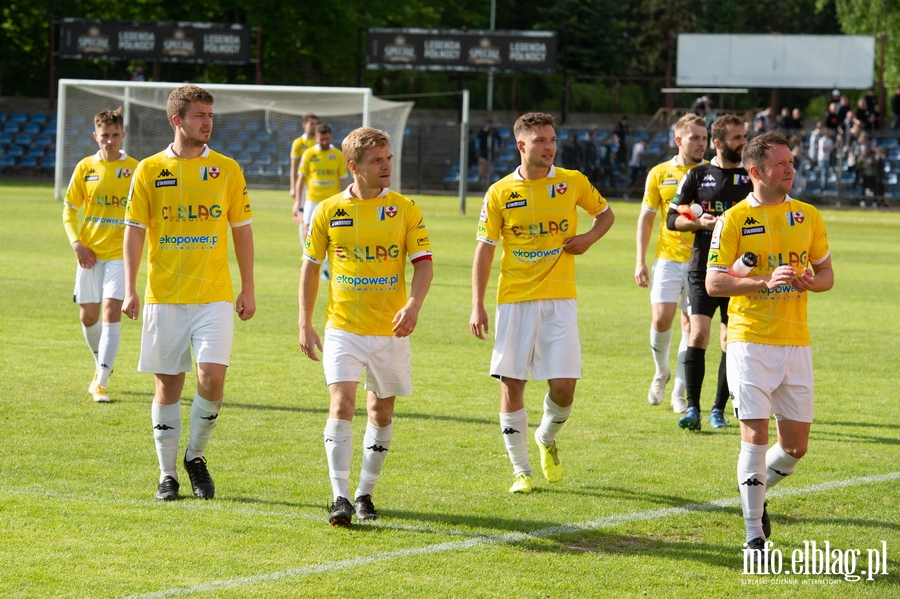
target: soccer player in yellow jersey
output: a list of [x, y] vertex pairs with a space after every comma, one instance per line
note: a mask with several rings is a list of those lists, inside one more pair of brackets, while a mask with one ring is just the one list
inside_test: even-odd
[[[190, 410], [190, 435], [183, 462], [196, 497], [211, 499], [216, 491], [206, 465], [205, 448], [215, 426], [223, 400], [225, 376], [230, 357], [234, 326], [233, 309], [241, 320], [249, 320], [255, 313], [253, 262], [252, 214], [243, 173], [235, 161], [208, 148], [213, 122], [213, 95], [198, 86], [186, 85], [173, 90], [167, 101], [167, 115], [174, 132], [174, 142], [165, 150], [140, 162], [135, 173], [126, 216], [125, 249], [126, 292], [122, 310], [129, 318], [138, 319], [140, 303], [135, 289], [145, 238], [149, 237], [147, 289], [144, 302], [141, 353], [138, 371], [154, 373], [156, 390], [150, 414], [161, 475], [155, 497], [160, 500], [177, 500], [179, 485], [176, 465], [181, 428], [181, 398], [186, 372], [191, 371], [191, 348], [197, 363], [197, 389]], [[230, 227], [242, 286], [235, 304], [228, 264], [228, 232]]]
[[[343, 153], [332, 145], [333, 135], [329, 124], [319, 124], [316, 129], [316, 144], [306, 149], [301, 157], [294, 210], [295, 214], [303, 213], [304, 224], [307, 230], [317, 203], [331, 197], [345, 189], [348, 182], [348, 173]], [[300, 204], [300, 198], [305, 198], [304, 204]]]
[[[674, 129], [678, 154], [673, 158], [652, 168], [647, 177], [642, 205], [637, 224], [635, 282], [642, 287], [650, 287], [652, 318], [650, 330], [650, 345], [656, 371], [648, 393], [648, 403], [655, 405], [661, 403], [667, 383], [670, 377], [669, 358], [673, 321], [678, 307], [682, 308], [681, 327], [682, 334], [679, 348], [675, 382], [671, 402], [674, 412], [680, 413], [686, 410], [684, 370], [684, 357], [690, 331], [690, 321], [684, 309], [687, 286], [687, 270], [694, 234], [671, 231], [666, 226], [666, 213], [680, 181], [689, 170], [703, 162], [708, 137], [704, 119], [693, 114], [686, 114], [676, 123]], [[646, 255], [657, 211], [662, 211], [651, 281], [646, 264]]]
[[[120, 149], [124, 138], [122, 108], [113, 111], [107, 110], [95, 115], [93, 136], [100, 148], [97, 153], [80, 161], [74, 171], [64, 200], [63, 223], [77, 262], [74, 301], [79, 304], [82, 329], [95, 363], [95, 374], [88, 391], [95, 402], [109, 402], [107, 387], [120, 343], [121, 307], [125, 292], [123, 253], [124, 220], [128, 191], [137, 161]], [[84, 207], [84, 217], [79, 230], [78, 224], [78, 210]]]
[[[512, 493], [530, 493], [533, 487], [527, 442], [528, 420], [523, 398], [529, 372], [534, 380], [548, 380], [549, 390], [544, 399], [543, 419], [535, 433], [544, 477], [550, 482], [560, 481], [562, 474], [555, 438], [571, 412], [576, 382], [582, 375], [576, 311], [575, 256], [584, 253], [609, 230], [615, 218], [606, 201], [581, 172], [554, 167], [557, 145], [553, 116], [541, 113], [526, 113], [513, 126], [522, 166], [487, 189], [479, 221], [472, 277], [472, 310], [469, 324], [472, 335], [484, 340], [489, 328], [484, 302], [496, 246], [502, 245], [495, 328], [495, 341], [489, 374], [501, 381], [500, 429], [513, 467]], [[591, 229], [577, 235], [578, 207], [594, 217]]]
[[[321, 352], [331, 404], [323, 436], [334, 499], [328, 515], [331, 525], [349, 525], [354, 508], [358, 519], [367, 520], [378, 517], [371, 498], [392, 440], [392, 417], [396, 396], [412, 395], [409, 335], [415, 330], [418, 315], [433, 278], [430, 243], [420, 209], [414, 202], [388, 189], [391, 180], [392, 160], [388, 134], [368, 126], [351, 131], [342, 144], [354, 182], [345, 191], [318, 204], [307, 238], [300, 280], [299, 344], [304, 355], [319, 362]], [[353, 496], [349, 493], [352, 429], [358, 383], [364, 368], [366, 372], [367, 408], [368, 420], [363, 442], [363, 455], [359, 484]], [[323, 345], [311, 322], [319, 283], [319, 268], [327, 256], [332, 266]], [[413, 264], [413, 275], [408, 299], [406, 293], [405, 271], [407, 259]]]
[[[716, 224], [710, 246], [706, 284], [710, 296], [730, 297], [729, 310], [727, 365], [728, 384], [733, 396], [735, 416], [740, 422], [741, 442], [737, 474], [746, 529], [746, 549], [763, 550], [771, 529], [764, 502], [767, 490], [794, 472], [799, 459], [805, 456], [814, 408], [813, 374], [807, 318], [807, 292], [823, 292], [832, 289], [834, 276], [824, 222], [816, 207], [789, 197], [794, 177], [793, 159], [786, 137], [774, 130], [750, 140], [741, 155], [753, 185], [753, 194], [727, 211]], [[746, 253], [752, 253], [758, 261], [747, 277], [739, 277], [729, 268]], [[775, 414], [778, 441], [769, 449], [769, 418]]]
[[289, 193], [291, 197], [295, 199], [297, 179], [297, 175], [299, 170], [300, 160], [304, 151], [315, 144], [315, 133], [318, 122], [318, 117], [312, 113], [308, 113], [302, 116], [302, 125], [304, 133], [292, 142], [290, 153], [290, 188]]

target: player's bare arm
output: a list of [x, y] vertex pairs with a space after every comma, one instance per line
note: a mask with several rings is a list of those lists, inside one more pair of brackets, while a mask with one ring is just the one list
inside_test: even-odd
[[290, 177], [290, 185], [289, 194], [291, 197], [296, 199], [297, 171], [298, 173], [300, 159], [293, 156], [291, 156], [290, 161], [290, 171], [289, 169]]
[[146, 230], [138, 226], [128, 225], [125, 229], [123, 247], [123, 257], [126, 287], [121, 311], [129, 318], [137, 321], [140, 311], [140, 301], [136, 291], [137, 276], [143, 251], [144, 242], [146, 235]]
[[237, 297], [235, 304], [235, 310], [242, 321], [248, 320], [254, 316], [256, 309], [254, 275], [253, 271], [254, 253], [253, 236], [250, 224], [232, 228], [232, 237], [234, 242], [235, 254], [241, 278], [241, 291]]
[[595, 215], [591, 229], [583, 234], [577, 235], [571, 238], [564, 240], [564, 251], [574, 255], [579, 255], [583, 254], [595, 243], [605, 235], [614, 223], [615, 217], [611, 208], [607, 209]]
[[470, 329], [473, 335], [479, 339], [484, 340], [489, 332], [488, 316], [484, 306], [485, 296], [495, 252], [495, 246], [480, 241], [476, 248], [472, 273], [472, 312], [470, 318]]
[[813, 271], [808, 268], [794, 278], [793, 283], [796, 288], [801, 291], [822, 292], [832, 289], [834, 282], [834, 275], [830, 255], [825, 260], [813, 266]]
[[637, 285], [646, 288], [649, 286], [649, 271], [646, 264], [646, 253], [649, 245], [656, 213], [649, 210], [641, 209], [638, 217], [636, 239], [636, 261], [634, 278]]
[[318, 290], [320, 265], [304, 259], [301, 269], [299, 292], [299, 305], [300, 309], [299, 320], [299, 345], [304, 355], [315, 361], [322, 360], [315, 350], [322, 351], [322, 344], [319, 336], [312, 325], [312, 317]]
[[797, 273], [793, 266], [784, 265], [776, 268], [771, 274], [762, 276], [737, 277], [722, 271], [708, 269], [706, 276], [706, 288], [710, 296], [719, 297], [730, 297], [747, 295], [757, 291], [763, 287], [774, 289], [783, 285], [792, 285]]
[[411, 287], [410, 296], [405, 306], [397, 313], [392, 321], [394, 325], [392, 329], [394, 336], [399, 338], [409, 336], [414, 330], [417, 324], [418, 315], [433, 279], [433, 264], [431, 260], [420, 260], [413, 265], [414, 271]]
[[91, 249], [83, 245], [80, 241], [76, 240], [72, 245], [73, 250], [76, 256], [76, 260], [81, 267], [85, 269], [91, 269], [96, 263], [96, 257]]
[[294, 199], [294, 203], [292, 207], [292, 213], [294, 217], [299, 218], [303, 210], [302, 201], [304, 188], [306, 184], [306, 180], [305, 176], [301, 174], [298, 178], [296, 185], [295, 192], [293, 195]]

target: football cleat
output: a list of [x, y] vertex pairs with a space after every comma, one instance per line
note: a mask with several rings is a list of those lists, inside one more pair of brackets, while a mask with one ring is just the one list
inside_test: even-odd
[[533, 481], [531, 476], [525, 473], [516, 474], [513, 484], [508, 491], [511, 493], [516, 493], [527, 494], [532, 492], [533, 488]]
[[547, 481], [551, 483], [559, 482], [562, 477], [562, 468], [558, 453], [557, 447], [555, 442], [548, 445], [543, 444], [538, 435], [538, 431], [536, 428], [535, 433], [535, 440], [540, 452], [541, 464], [542, 473]]
[[351, 522], [351, 518], [354, 511], [350, 503], [346, 498], [339, 496], [334, 501], [330, 508], [329, 515], [329, 521], [332, 526], [349, 526]]
[[687, 403], [685, 397], [679, 397], [674, 395], [671, 399], [671, 404], [673, 412], [678, 414], [686, 412], [687, 407]]
[[157, 492], [154, 497], [158, 500], [167, 501], [172, 501], [178, 499], [179, 482], [173, 476], [167, 476], [159, 483]]
[[371, 499], [371, 495], [369, 494], [359, 496], [354, 500], [355, 508], [355, 512], [359, 520], [373, 520], [377, 519], [377, 512]]
[[90, 392], [94, 402], [102, 403], [106, 403], [111, 402], [106, 389], [104, 386], [98, 384], [93, 386]]
[[667, 373], [656, 373], [650, 387], [648, 394], [648, 402], [652, 405], [657, 405], [661, 403], [665, 393], [665, 387], [670, 378], [670, 373], [666, 372]]
[[203, 499], [212, 499], [215, 494], [215, 488], [214, 483], [208, 471], [206, 459], [202, 455], [189, 461], [185, 458], [183, 463], [191, 482], [194, 496]]
[[701, 431], [701, 419], [699, 410], [695, 407], [688, 407], [683, 417], [678, 420], [678, 424], [681, 428], [693, 431]]
[[727, 428], [729, 425], [724, 416], [723, 409], [714, 408], [711, 412], [708, 420], [712, 427], [716, 429]]
[[98, 379], [98, 372], [95, 370], [91, 383], [89, 384], [88, 391], [89, 394], [93, 394], [93, 390], [95, 386]]

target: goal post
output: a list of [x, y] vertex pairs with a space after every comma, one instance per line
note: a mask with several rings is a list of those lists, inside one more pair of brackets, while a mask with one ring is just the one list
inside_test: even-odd
[[[334, 145], [338, 147], [347, 133], [360, 126], [373, 126], [390, 134], [393, 159], [392, 188], [400, 192], [403, 140], [406, 123], [414, 102], [394, 102], [375, 97], [370, 88], [235, 85], [231, 84], [200, 84], [215, 97], [213, 130], [209, 147], [234, 159], [242, 166], [249, 186], [258, 189], [287, 189], [289, 185], [290, 146], [294, 139], [302, 134], [302, 115], [315, 113], [321, 123], [330, 123], [334, 136]], [[166, 116], [166, 103], [169, 92], [183, 84], [172, 82], [140, 82], [60, 79], [58, 90], [58, 124], [54, 196], [61, 199], [77, 162], [99, 149], [92, 137], [94, 114], [122, 106], [126, 135], [122, 149], [138, 160], [159, 152], [173, 141], [173, 133]]]

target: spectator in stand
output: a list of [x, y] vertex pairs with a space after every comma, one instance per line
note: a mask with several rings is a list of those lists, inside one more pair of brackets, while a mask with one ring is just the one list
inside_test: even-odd
[[877, 160], [875, 153], [870, 150], [868, 144], [860, 144], [859, 149], [859, 155], [855, 167], [856, 177], [854, 183], [854, 189], [857, 182], [861, 182], [861, 186], [863, 193], [867, 196], [873, 196], [875, 193], [876, 182]]
[[130, 81], [141, 82], [147, 81], [143, 73], [143, 66], [139, 65], [136, 65], [131, 72]]
[[817, 160], [820, 176], [820, 184], [824, 191], [825, 186], [826, 186], [830, 169], [834, 147], [833, 133], [831, 129], [825, 128], [818, 142], [817, 155]]
[[873, 88], [867, 89], [866, 95], [862, 98], [865, 100], [867, 108], [875, 115], [875, 123], [876, 128], [880, 128], [881, 115], [880, 108], [877, 97], [874, 92]]
[[818, 144], [824, 130], [824, 126], [822, 121], [817, 121], [814, 129], [810, 136], [808, 157], [812, 166], [816, 166], [818, 154]]
[[775, 127], [775, 113], [774, 108], [770, 106], [756, 114], [754, 118], [754, 122], [758, 131], [758, 121], [762, 118], [765, 128], [761, 131], [764, 132], [769, 131]]
[[709, 130], [713, 122], [717, 119], [717, 114], [713, 108], [713, 99], [707, 96], [706, 108], [704, 116], [706, 127]]
[[786, 107], [783, 107], [780, 114], [776, 120], [776, 128], [786, 136], [789, 136], [793, 127], [793, 120], [791, 116], [790, 108]]
[[876, 123], [876, 115], [875, 111], [871, 109], [865, 97], [858, 99], [857, 108], [854, 114], [854, 122], [859, 124], [860, 128], [868, 132], [874, 130]]
[[635, 187], [644, 177], [643, 160], [643, 156], [646, 150], [646, 144], [642, 139], [638, 139], [633, 146], [629, 163], [631, 177], [630, 186]]
[[584, 173], [595, 187], [598, 185], [599, 173], [599, 150], [596, 138], [597, 127], [592, 126], [588, 132], [588, 138], [582, 145], [582, 152], [584, 168]]
[[883, 146], [878, 146], [875, 151], [876, 161], [874, 188], [874, 193], [878, 201], [879, 205], [883, 206], [887, 205], [883, 198], [885, 194], [885, 186], [884, 184], [885, 170], [887, 163], [886, 151]]
[[802, 136], [803, 133], [804, 123], [802, 115], [802, 111], [798, 108], [794, 108], [792, 112], [792, 132]]
[[838, 113], [840, 106], [836, 101], [829, 104], [828, 109], [823, 122], [825, 128], [831, 131], [832, 135], [836, 134], [842, 123], [842, 119]]
[[900, 130], [900, 86], [896, 86], [895, 93], [891, 98], [891, 105], [893, 116], [891, 127], [894, 130]]
[[579, 144], [577, 131], [570, 129], [568, 137], [562, 146], [561, 158], [563, 168], [574, 170], [585, 173], [583, 150], [582, 146]]
[[711, 102], [711, 100], [708, 95], [704, 95], [697, 98], [693, 103], [689, 110], [698, 116], [705, 118]]
[[613, 131], [618, 141], [618, 149], [616, 155], [616, 159], [622, 171], [625, 171], [628, 165], [629, 155], [628, 141], [629, 129], [629, 120], [627, 115], [623, 115]]
[[805, 167], [809, 162], [803, 146], [801, 135], [795, 134], [789, 139], [793, 161], [793, 166], [796, 174], [795, 175], [791, 192], [791, 197], [800, 197], [805, 194], [806, 186], [806, 177], [802, 174]]
[[763, 134], [767, 132], [768, 128], [766, 119], [762, 116], [758, 115], [755, 120], [753, 129], [749, 136], [750, 138], [758, 136]]
[[841, 95], [838, 105], [837, 113], [838, 119], [843, 124], [847, 119], [847, 114], [852, 112], [853, 110], [850, 104], [849, 98], [845, 95]]
[[483, 125], [478, 134], [478, 148], [479, 180], [482, 182], [487, 182], [491, 175], [493, 170], [493, 163], [502, 145], [502, 141], [497, 131], [492, 127], [492, 122], [489, 118]]

